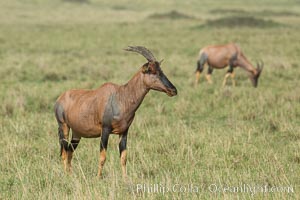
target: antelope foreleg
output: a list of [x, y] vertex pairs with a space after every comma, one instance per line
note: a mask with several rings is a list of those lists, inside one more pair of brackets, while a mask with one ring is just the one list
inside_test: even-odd
[[104, 166], [106, 159], [106, 151], [107, 150], [104, 149], [100, 150], [99, 164], [98, 173], [98, 177], [101, 177], [102, 175], [103, 166]]
[[120, 154], [120, 158], [122, 170], [122, 174], [124, 179], [128, 178], [127, 177], [126, 168], [127, 155], [126, 151], [127, 141], [127, 131], [122, 135], [120, 137], [119, 148]]
[[232, 81], [232, 85], [235, 86], [235, 82], [234, 77], [235, 76], [234, 73], [234, 67], [232, 63], [233, 61], [232, 60], [236, 59], [235, 58], [234, 56], [230, 62], [231, 62], [231, 65], [230, 63], [229, 68], [225, 76], [223, 83], [223, 88], [226, 84], [227, 79], [230, 75]]
[[222, 86], [223, 84], [223, 88], [226, 84], [227, 78], [232, 74], [230, 73], [226, 73], [225, 77], [224, 78]]
[[236, 85], [236, 82], [234, 78], [235, 76], [234, 72], [231, 73], [231, 78], [232, 84], [235, 88]]
[[213, 69], [209, 64], [208, 71], [206, 77], [207, 80], [209, 84], [212, 84], [213, 83], [211, 77], [212, 71], [213, 73]]
[[98, 177], [101, 177], [102, 175], [103, 166], [104, 166], [106, 159], [106, 154], [108, 142], [110, 131], [111, 130], [107, 128], [103, 128], [103, 129], [100, 142], [100, 149], [99, 164], [98, 173]]

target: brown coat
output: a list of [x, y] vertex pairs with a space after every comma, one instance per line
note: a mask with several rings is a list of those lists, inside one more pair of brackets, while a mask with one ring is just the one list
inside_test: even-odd
[[207, 64], [209, 67], [208, 74], [210, 75], [214, 69], [222, 69], [229, 66], [228, 73], [232, 74], [235, 67], [240, 67], [248, 72], [250, 78], [252, 82], [255, 87], [257, 86], [258, 79], [262, 70], [262, 65], [257, 64], [257, 68], [254, 67], [248, 60], [242, 51], [239, 46], [233, 43], [231, 43], [224, 45], [219, 45], [207, 46], [201, 49], [199, 53], [199, 60], [197, 61], [196, 78], [196, 84], [198, 81], [200, 74], [203, 70], [204, 65]]
[[[100, 153], [98, 174], [100, 177], [106, 158], [106, 152], [108, 140], [110, 134], [118, 134], [120, 138], [119, 148], [120, 152], [123, 175], [126, 176], [126, 146], [128, 130], [134, 118], [136, 110], [138, 109], [147, 93], [152, 89], [165, 93], [170, 96], [177, 96], [177, 91], [174, 85], [167, 78], [160, 68], [161, 62], [157, 62], [151, 52], [144, 47], [129, 47], [125, 50], [137, 52], [141, 54], [148, 60], [127, 84], [121, 86], [111, 83], [106, 83], [94, 90], [69, 90], [63, 93], [57, 100], [55, 106], [55, 114], [59, 127], [58, 131], [61, 147], [61, 153], [66, 171], [70, 171], [73, 152], [76, 148], [81, 138], [90, 138], [101, 137], [100, 146]], [[71, 141], [69, 141], [69, 130], [72, 129]]]

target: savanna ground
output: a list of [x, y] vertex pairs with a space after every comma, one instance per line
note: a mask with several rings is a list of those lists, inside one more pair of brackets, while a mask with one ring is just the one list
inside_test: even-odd
[[[0, 199], [130, 199], [134, 198], [161, 199], [300, 199], [300, 89], [299, 85], [300, 73], [300, 2], [291, 0], [230, 1], [192, 0], [143, 1], [77, 0], [1, 0], [0, 5], [0, 153]], [[152, 50], [158, 59], [164, 58], [163, 71], [178, 89], [178, 96], [171, 98], [162, 93], [150, 91], [137, 113], [129, 133], [127, 166], [129, 181], [124, 183], [122, 179], [118, 148], [118, 136], [111, 135], [103, 179], [97, 179], [99, 139], [82, 139], [73, 159], [73, 173], [70, 177], [64, 173], [60, 158], [56, 123], [53, 111], [54, 102], [63, 91], [73, 88], [96, 88], [107, 81], [125, 84], [145, 61], [142, 56], [121, 50], [128, 45], [143, 45]], [[201, 47], [211, 44], [221, 44], [234, 41], [240, 45], [251, 62], [262, 59], [266, 63], [257, 89], [253, 88], [246, 73], [241, 69], [236, 70], [237, 87], [233, 88], [230, 83], [222, 89], [221, 84], [226, 70], [215, 70], [212, 77], [215, 84], [210, 85], [202, 78], [198, 88], [192, 87], [198, 52]], [[137, 184], [153, 185], [158, 184], [168, 187], [178, 184], [187, 188], [192, 184], [200, 190], [194, 193], [173, 191], [166, 194], [136, 191]], [[240, 192], [236, 193], [228, 191], [226, 187], [243, 186], [293, 187], [293, 192]], [[225, 191], [210, 192], [212, 184], [225, 187]]]

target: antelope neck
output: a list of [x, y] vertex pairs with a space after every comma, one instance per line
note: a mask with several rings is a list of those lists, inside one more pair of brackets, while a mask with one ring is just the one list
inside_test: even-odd
[[133, 113], [133, 115], [142, 102], [144, 98], [149, 91], [150, 89], [146, 87], [146, 86], [143, 81], [143, 75], [141, 71], [139, 71], [139, 72], [135, 74], [131, 80], [129, 80], [127, 84], [120, 86], [118, 96], [119, 102], [124, 105], [123, 106], [125, 113]]

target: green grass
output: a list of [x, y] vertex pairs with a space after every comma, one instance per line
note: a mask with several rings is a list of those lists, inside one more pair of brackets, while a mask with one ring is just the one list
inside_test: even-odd
[[[229, 1], [192, 0], [184, 1], [127, 1], [91, 0], [87, 1], [39, 0], [7, 0], [0, 2], [0, 151], [0, 199], [164, 199], [300, 199], [300, 178], [300, 90], [299, 86], [300, 74], [299, 54], [300, 8], [299, 1], [287, 0], [266, 0], [246, 2], [241, 0]], [[126, 83], [145, 61], [144, 57], [121, 50], [129, 45], [143, 45], [152, 50], [158, 59], [165, 59], [162, 67], [165, 73], [178, 89], [178, 96], [173, 98], [154, 91], [150, 92], [137, 112], [128, 137], [128, 168], [129, 184], [122, 181], [118, 149], [118, 136], [111, 135], [103, 179], [96, 178], [100, 139], [82, 139], [76, 151], [73, 161], [73, 173], [70, 177], [64, 173], [60, 158], [56, 123], [53, 111], [54, 101], [63, 91], [74, 88], [96, 88], [105, 82]], [[215, 70], [212, 77], [214, 84], [210, 85], [201, 77], [200, 85], [195, 89], [192, 85], [198, 52], [201, 47], [212, 44], [221, 44], [234, 41], [240, 45], [251, 62], [262, 59], [265, 64], [257, 89], [253, 88], [245, 72], [241, 69], [236, 70], [237, 87], [220, 87], [226, 70]], [[213, 184], [228, 186], [250, 185], [293, 186], [294, 192], [255, 193], [229, 192], [211, 193], [208, 188]], [[164, 195], [160, 193], [136, 192], [136, 184], [161, 184], [169, 187], [178, 183], [184, 186], [192, 184], [199, 188], [199, 192], [189, 193], [169, 192]], [[250, 22], [252, 26], [227, 26], [228, 21], [221, 21], [215, 26], [204, 26], [208, 21], [236, 17], [252, 16], [262, 21]], [[275, 22], [281, 25], [268, 28], [258, 22]]]

